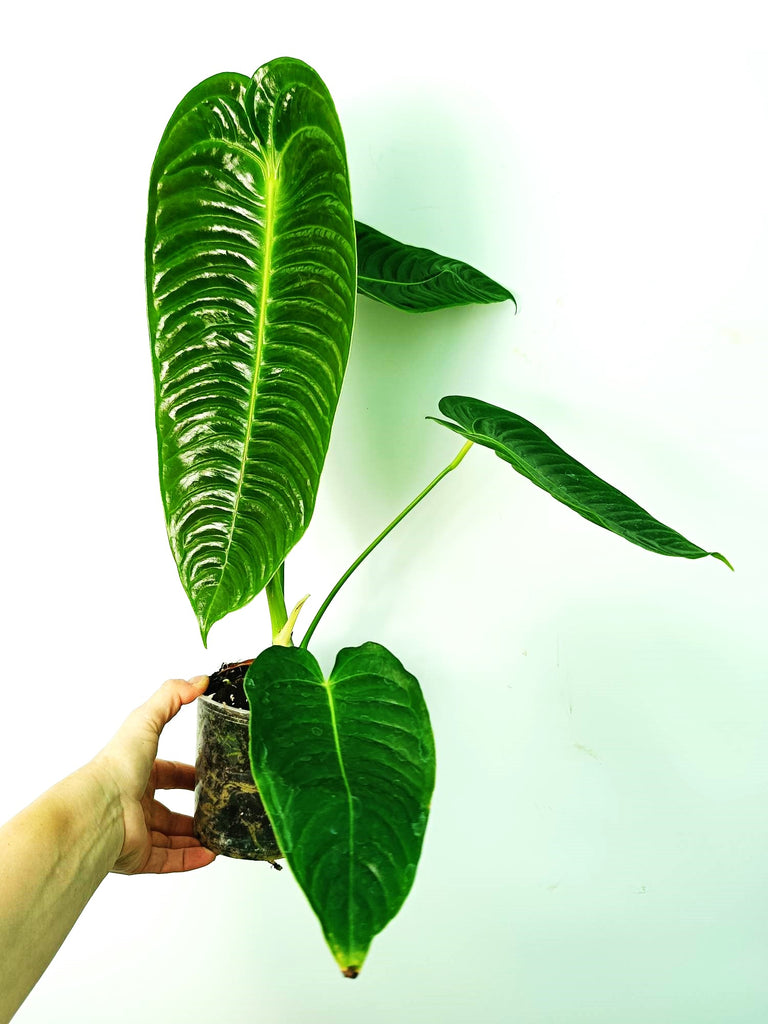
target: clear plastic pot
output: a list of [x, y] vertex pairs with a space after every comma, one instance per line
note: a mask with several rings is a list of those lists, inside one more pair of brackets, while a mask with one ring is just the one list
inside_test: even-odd
[[[198, 699], [196, 780], [194, 821], [196, 834], [203, 845], [214, 852], [235, 858], [273, 861], [282, 856], [252, 777], [249, 758], [248, 711], [220, 703], [206, 694]], [[213, 675], [209, 687], [213, 693]]]

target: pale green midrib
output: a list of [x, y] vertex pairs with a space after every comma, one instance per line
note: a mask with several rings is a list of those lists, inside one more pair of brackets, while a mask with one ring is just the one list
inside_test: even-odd
[[355, 833], [354, 824], [353, 799], [342, 755], [334, 702], [332, 692], [332, 688], [335, 683], [331, 680], [323, 680], [323, 684], [328, 700], [332, 731], [340, 772], [347, 796], [348, 808], [349, 850], [349, 863], [348, 882], [349, 890], [348, 913], [348, 943], [346, 953], [351, 954], [355, 951], [353, 902]]
[[379, 278], [364, 274], [358, 273], [358, 282], [368, 282], [372, 283], [394, 285], [402, 288], [415, 287], [433, 282], [443, 275], [457, 276], [453, 270], [445, 269], [418, 280], [399, 281], [392, 278]]
[[358, 271], [358, 282], [362, 281], [377, 284], [392, 285], [402, 288], [416, 287], [432, 283], [447, 274], [465, 288], [474, 291], [481, 291], [480, 287], [462, 276], [462, 271], [468, 272], [484, 283], [486, 282], [501, 290], [508, 292], [508, 289], [494, 281], [482, 272], [466, 264], [456, 263], [451, 265], [447, 264], [432, 272], [427, 272], [426, 276], [418, 280], [412, 279], [401, 281], [394, 278], [381, 278]]
[[[489, 303], [503, 300], [498, 296], [489, 296], [488, 292], [478, 285], [471, 283], [454, 270], [446, 268], [430, 276], [418, 280], [402, 281], [378, 278], [358, 273], [357, 288], [361, 293], [380, 300], [380, 295], [374, 291], [373, 285], [379, 285], [409, 294], [409, 290], [420, 288], [439, 282], [441, 278], [448, 277], [456, 286], [451, 294], [451, 305], [460, 305], [467, 304], [466, 299], [470, 297], [477, 303]], [[494, 282], [490, 282], [505, 293], [505, 300], [513, 297], [509, 291]]]
[[254, 360], [254, 369], [247, 418], [248, 432], [244, 442], [236, 492], [220, 576], [213, 595], [206, 610], [206, 627], [208, 624], [208, 613], [214, 608], [222, 582], [226, 574], [231, 550], [247, 465], [251, 428], [258, 392], [259, 372], [261, 364], [268, 297], [268, 285], [271, 274], [274, 239], [274, 229], [278, 182], [276, 165], [269, 158], [265, 163], [265, 202], [266, 218], [264, 230], [264, 257], [262, 265], [260, 304], [256, 334], [257, 344]]

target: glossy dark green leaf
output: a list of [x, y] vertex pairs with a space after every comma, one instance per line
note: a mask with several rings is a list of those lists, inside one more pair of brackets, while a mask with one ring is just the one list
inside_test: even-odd
[[331, 675], [326, 679], [312, 654], [301, 648], [273, 646], [262, 653], [248, 671], [245, 687], [251, 710], [251, 759], [253, 775], [273, 826], [280, 847], [317, 916], [334, 957], [344, 973], [352, 978], [359, 972], [371, 942], [399, 910], [411, 888], [424, 837], [435, 774], [434, 744], [428, 714], [418, 682], [384, 646], [369, 643], [340, 651]]
[[454, 423], [429, 417], [472, 441], [488, 447], [525, 477], [588, 520], [646, 549], [661, 554], [696, 559], [709, 555], [731, 565], [722, 554], [708, 551], [692, 543], [676, 531], [664, 525], [620, 491], [597, 476], [569, 455], [535, 425], [517, 414], [469, 397], [452, 396], [441, 399], [438, 409]]
[[251, 79], [235, 74], [216, 75], [194, 88], [177, 107], [162, 138], [151, 173], [146, 244], [148, 310], [152, 345], [161, 486], [169, 538], [183, 584], [194, 608], [204, 639], [212, 623], [248, 602], [263, 587], [304, 532], [311, 516], [347, 360], [354, 312], [356, 271], [355, 242], [344, 142], [332, 100], [316, 72], [298, 60], [281, 58], [261, 67]]
[[426, 312], [465, 304], [498, 302], [508, 300], [516, 302], [511, 292], [471, 266], [458, 260], [442, 256], [430, 250], [402, 243], [363, 223], [356, 221], [358, 261], [358, 291], [385, 304], [410, 312]]

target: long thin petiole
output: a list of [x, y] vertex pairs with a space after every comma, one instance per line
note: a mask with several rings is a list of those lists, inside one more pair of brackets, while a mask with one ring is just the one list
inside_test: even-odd
[[310, 639], [323, 615], [342, 586], [365, 559], [377, 546], [398, 524], [402, 519], [420, 503], [423, 499], [446, 475], [457, 467], [472, 446], [473, 442], [468, 441], [449, 465], [444, 468], [430, 483], [372, 542], [352, 564], [337, 582], [321, 606], [304, 635], [300, 646], [306, 649]]

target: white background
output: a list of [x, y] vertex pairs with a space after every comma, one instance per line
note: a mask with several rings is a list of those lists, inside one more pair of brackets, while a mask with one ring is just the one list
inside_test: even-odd
[[[361, 299], [351, 359], [314, 521], [287, 565], [287, 601], [313, 594], [304, 622], [354, 555], [455, 455], [460, 439], [426, 420], [443, 394], [470, 394], [525, 414], [585, 463], [698, 544], [724, 552], [735, 565], [657, 557], [590, 525], [540, 492], [487, 451], [475, 450], [346, 586], [316, 634], [315, 652], [328, 669], [338, 648], [373, 638], [389, 646], [421, 681], [431, 709], [440, 765], [433, 812], [416, 884], [402, 912], [376, 941], [359, 981], [341, 979], [291, 873], [224, 859], [185, 877], [108, 877], [17, 1019], [22, 1024], [215, 1021], [219, 1024], [465, 1024], [759, 1023], [768, 1019], [766, 557], [766, 347], [768, 343], [768, 65], [761, 3], [473, 4], [186, 3], [27, 4], [4, 14], [2, 76], [2, 563], [3, 709], [0, 718], [0, 818], [6, 818], [92, 754], [165, 676], [191, 676], [256, 652], [270, 641], [263, 597], [214, 628], [205, 651], [168, 550], [157, 483], [151, 374], [143, 295], [143, 234], [148, 173], [163, 126], [185, 90], [216, 71], [247, 72], [284, 53], [310, 62], [330, 86], [345, 130], [357, 217], [399, 238], [465, 259], [511, 287], [520, 303], [411, 317]], [[183, 761], [194, 758], [194, 711], [188, 709], [164, 733], [160, 753]]]

